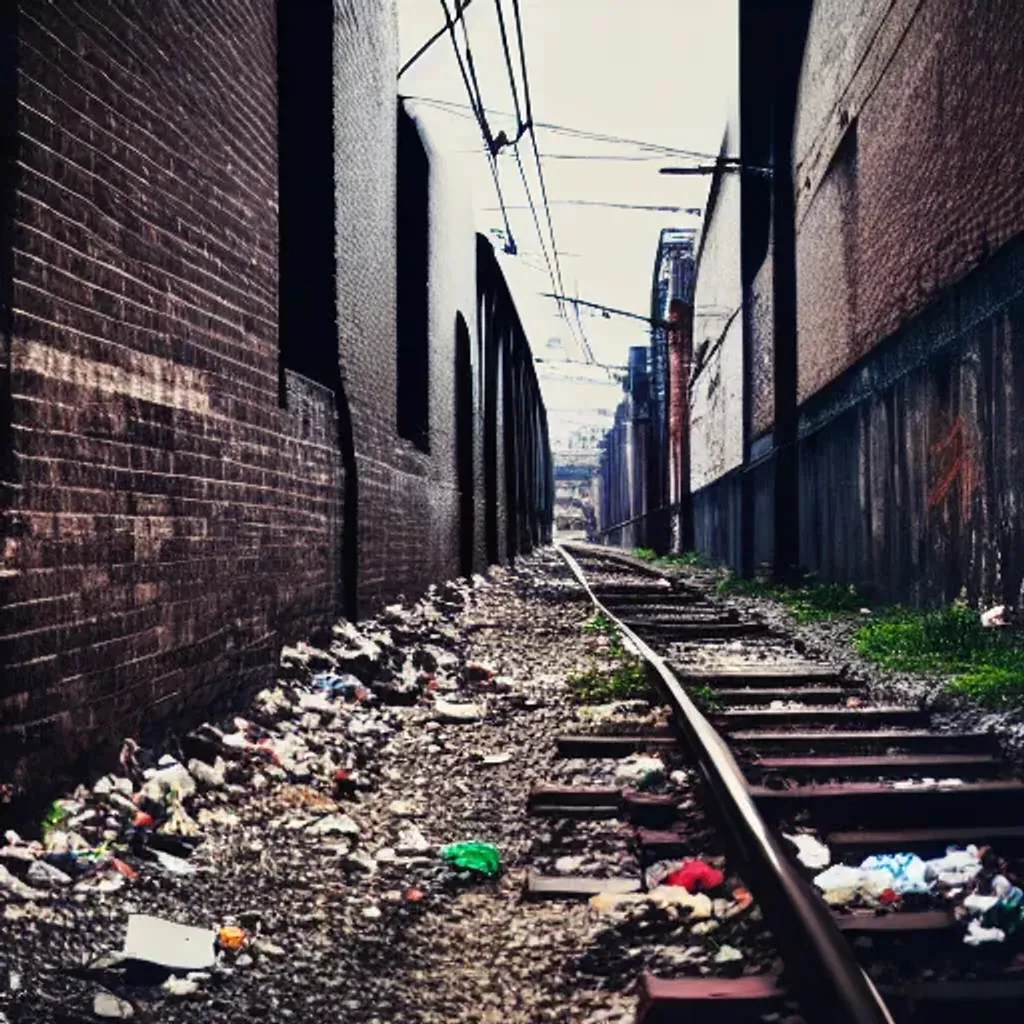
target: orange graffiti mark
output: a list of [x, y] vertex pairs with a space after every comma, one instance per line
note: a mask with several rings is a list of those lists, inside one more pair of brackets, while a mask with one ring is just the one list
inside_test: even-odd
[[939, 478], [929, 491], [927, 500], [929, 509], [934, 509], [946, 500], [955, 483], [960, 482], [960, 492], [961, 514], [964, 519], [969, 518], [971, 499], [974, 488], [974, 466], [964, 440], [965, 436], [963, 418], [959, 415], [951, 425], [946, 435], [930, 448], [930, 454], [937, 462], [947, 464]]

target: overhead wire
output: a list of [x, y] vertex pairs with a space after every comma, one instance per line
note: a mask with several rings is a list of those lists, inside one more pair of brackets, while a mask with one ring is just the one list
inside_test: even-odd
[[[475, 95], [459, 49], [453, 21], [446, 0], [440, 0], [445, 17], [446, 23], [461, 75], [474, 114], [489, 151], [489, 163], [504, 221], [507, 241], [505, 247], [506, 252], [512, 253], [516, 251], [515, 242], [508, 219], [498, 173], [497, 164], [493, 150], [493, 140], [482, 103]], [[466, 4], [456, 0], [456, 17], [463, 21], [463, 30], [465, 34], [465, 23], [462, 17]]]
[[[524, 133], [531, 129], [528, 86], [525, 76], [525, 64], [518, 22], [517, 29], [524, 76], [523, 81], [524, 101], [527, 107], [527, 113], [524, 121], [506, 26], [502, 0], [495, 0], [495, 5], [502, 47], [516, 119], [516, 128], [514, 140], [498, 139], [510, 146], [516, 162], [543, 256], [553, 288], [560, 289], [561, 276], [555, 237], [552, 230], [550, 242], [551, 255], [549, 255], [533, 196], [521, 157], [518, 144]], [[583, 347], [588, 347], [585, 337], [578, 339], [570, 321], [565, 313], [564, 304], [559, 303], [559, 312], [566, 321], [575, 341]], [[541, 176], [540, 181], [543, 190], [544, 182]], [[581, 325], [578, 332], [583, 336]], [[495, 155], [500, 150], [495, 146]]]
[[[662, 205], [623, 203], [609, 201], [576, 199], [551, 199], [551, 205], [591, 206], [597, 207], [654, 212], [684, 213], [699, 216], [702, 211], [697, 207], [685, 207], [670, 205]], [[523, 209], [528, 208], [520, 204], [508, 204], [506, 208], [510, 210]], [[486, 207], [483, 210], [492, 212], [498, 208]]]
[[[434, 43], [448, 33], [447, 24], [439, 29], [421, 45], [418, 49], [399, 69], [395, 78], [399, 79], [432, 47]], [[473, 0], [464, 0], [462, 7], [463, 12], [467, 9]]]
[[[536, 165], [538, 178], [550, 236], [552, 253], [557, 281], [557, 290], [559, 295], [565, 294], [557, 243], [539, 148], [536, 137], [530, 92], [521, 14], [519, 0], [512, 0], [518, 48], [519, 49], [525, 113], [525, 125], [529, 135]], [[585, 335], [581, 329], [579, 338], [582, 352], [588, 361], [592, 361], [594, 357]], [[565, 321], [571, 325], [571, 321], [567, 316]], [[564, 316], [564, 303], [561, 307]]]
[[[610, 144], [631, 146], [650, 151], [653, 154], [663, 154], [703, 160], [720, 161], [725, 164], [740, 163], [739, 157], [725, 156], [718, 153], [686, 149], [638, 139], [570, 127], [549, 122], [533, 121], [533, 127], [555, 133]], [[462, 112], [468, 109], [466, 104], [429, 97], [409, 96], [419, 102], [447, 110], [455, 116], [470, 116]], [[515, 114], [491, 108], [486, 112], [491, 115], [512, 118]]]

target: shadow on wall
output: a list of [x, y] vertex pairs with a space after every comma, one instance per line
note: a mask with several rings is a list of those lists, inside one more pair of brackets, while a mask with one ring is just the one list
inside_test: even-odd
[[338, 446], [343, 478], [343, 497], [337, 545], [340, 549], [338, 598], [347, 618], [357, 617], [359, 491], [355, 442], [349, 401], [340, 372], [337, 318], [333, 104], [333, 11], [331, 5], [283, 4], [278, 4], [278, 54], [277, 58], [279, 109], [278, 150], [279, 184], [279, 339], [281, 400], [286, 402], [285, 371], [297, 372], [334, 393]]
[[462, 314], [458, 312], [455, 323], [456, 455], [457, 481], [460, 498], [459, 542], [460, 546], [460, 572], [467, 577], [473, 574], [475, 530], [474, 459], [474, 435], [473, 426], [474, 414], [471, 340], [467, 324]]
[[430, 161], [414, 120], [400, 102], [398, 106], [397, 192], [397, 433], [425, 453], [430, 451], [429, 426], [429, 385], [431, 368], [429, 364], [430, 198]]

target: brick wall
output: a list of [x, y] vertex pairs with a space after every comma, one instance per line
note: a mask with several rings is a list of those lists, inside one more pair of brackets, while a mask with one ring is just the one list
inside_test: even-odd
[[[695, 363], [690, 382], [690, 487], [697, 491], [737, 466], [743, 459], [743, 344], [742, 289], [740, 261], [740, 177], [732, 172], [718, 175], [713, 191], [714, 200], [705, 212], [705, 222], [699, 248], [696, 286], [694, 295], [693, 350]], [[726, 135], [722, 150], [731, 155], [738, 150], [735, 127]]]
[[370, 0], [335, 0], [335, 103], [337, 294], [341, 370], [350, 400], [358, 482], [358, 592], [360, 608], [366, 611], [401, 593], [412, 595], [434, 581], [459, 575], [459, 508], [454, 445], [455, 313], [461, 310], [471, 330], [475, 324], [473, 229], [422, 123], [416, 123], [429, 163], [428, 349], [429, 383], [428, 451], [398, 435], [396, 330], [399, 295], [397, 289], [397, 108], [394, 84], [398, 65], [394, 5]]
[[830, 381], [1024, 229], [1024, 130], [1019, 113], [1024, 105], [1024, 6], [1014, 0], [897, 0], [886, 5], [876, 0], [852, 6], [841, 0], [817, 0], [810, 28], [801, 89], [794, 156], [798, 178], [799, 395], [803, 400]]
[[0, 729], [4, 763], [29, 784], [43, 768], [183, 709], [201, 707], [226, 691], [268, 678], [280, 638], [302, 633], [329, 613], [336, 597], [339, 478], [332, 394], [293, 376], [287, 381], [288, 409], [281, 409], [277, 344], [275, 15], [272, 0], [55, 3], [25, 0], [18, 6], [16, 108], [19, 177], [4, 198], [12, 201], [11, 266], [9, 495], [3, 518], [4, 570], [0, 582]]
[[[0, 541], [0, 777], [27, 787], [149, 725], [203, 714], [212, 703], [271, 678], [279, 645], [333, 619], [344, 597], [363, 610], [459, 573], [462, 515], [456, 459], [456, 314], [467, 324], [474, 424], [474, 567], [487, 563], [486, 524], [496, 559], [543, 537], [551, 508], [544, 415], [525, 338], [490, 245], [475, 238], [465, 192], [428, 136], [430, 225], [428, 281], [429, 445], [419, 446], [398, 436], [396, 360], [396, 20], [393, 0], [333, 0], [327, 7], [289, 8], [287, 53], [320, 61], [334, 104], [309, 105], [316, 122], [307, 135], [279, 121], [276, 0], [96, 0], [80, 4], [23, 0], [4, 9], [16, 58], [0, 65], [0, 138], [10, 138], [0, 170], [0, 484]], [[288, 75], [282, 110], [303, 110], [301, 91], [321, 81], [315, 71]], [[307, 141], [306, 159], [289, 159], [279, 195], [279, 130], [288, 146]], [[486, 267], [479, 292], [495, 309], [486, 337], [478, 335], [478, 268]], [[305, 288], [308, 301], [279, 304], [280, 275]], [[332, 46], [303, 48], [302, 32], [323, 33], [333, 25]], [[495, 467], [489, 494], [481, 460], [485, 453]]]

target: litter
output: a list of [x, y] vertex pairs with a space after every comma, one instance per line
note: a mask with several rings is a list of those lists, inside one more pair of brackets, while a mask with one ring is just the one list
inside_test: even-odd
[[106, 992], [95, 993], [93, 1004], [93, 1014], [98, 1017], [112, 1019], [131, 1019], [134, 1015], [134, 1009], [130, 1003]]
[[615, 774], [615, 783], [622, 785], [632, 785], [641, 789], [663, 782], [665, 778], [665, 766], [660, 758], [641, 754], [636, 754], [624, 758], [617, 763]]
[[512, 759], [512, 754], [508, 752], [494, 754], [482, 755], [480, 759], [481, 764], [486, 765], [500, 765], [508, 762]]
[[315, 688], [330, 695], [354, 698], [363, 687], [359, 679], [351, 674], [337, 674], [330, 671], [313, 675], [312, 682]]
[[893, 881], [891, 887], [897, 894], [928, 892], [932, 886], [926, 879], [926, 863], [916, 854], [909, 853], [874, 854], [865, 859], [860, 866], [862, 871], [872, 872], [881, 870], [886, 871], [892, 876]]
[[856, 868], [848, 865], [836, 864], [814, 877], [813, 882], [823, 893], [823, 898], [831, 905], [840, 905], [850, 902], [857, 896], [878, 899], [886, 890], [893, 889], [895, 881], [889, 870]]
[[26, 878], [29, 882], [48, 887], [69, 885], [72, 881], [71, 877], [56, 867], [42, 860], [36, 860], [29, 867]]
[[1006, 935], [1004, 931], [995, 927], [986, 927], [976, 920], [970, 920], [963, 941], [965, 945], [976, 946], [990, 942], [1005, 942]]
[[999, 897], [995, 895], [989, 896], [985, 896], [977, 894], [971, 894], [964, 899], [961, 905], [967, 910], [975, 914], [983, 915], [990, 911], [1000, 902]]
[[692, 920], [699, 920], [711, 918], [713, 911], [712, 901], [704, 894], [691, 894], [685, 888], [677, 886], [658, 886], [646, 893], [602, 893], [591, 898], [590, 905], [596, 910], [603, 912], [614, 911], [622, 906], [648, 904], [663, 908], [676, 907], [686, 908], [690, 911], [688, 918]]
[[811, 834], [787, 834], [783, 836], [797, 847], [797, 855], [800, 863], [809, 868], [816, 869], [824, 869], [830, 864], [831, 854], [827, 846]]
[[184, 859], [157, 849], [153, 849], [150, 851], [156, 859], [160, 866], [170, 874], [185, 875], [191, 875], [197, 873], [197, 868]]
[[982, 865], [979, 851], [976, 846], [970, 845], [964, 849], [948, 848], [945, 857], [933, 859], [926, 862], [926, 879], [951, 887], [970, 882], [981, 871]]
[[143, 961], [171, 969], [192, 970], [203, 970], [213, 966], [216, 961], [215, 948], [217, 934], [210, 930], [177, 924], [151, 915], [131, 914], [128, 919], [123, 955], [127, 958]]
[[1007, 933], [1013, 933], [1024, 924], [1024, 892], [1019, 888], [1015, 886], [1004, 876], [998, 875], [992, 881], [993, 894], [999, 900], [988, 916]]
[[684, 862], [680, 868], [668, 874], [665, 880], [666, 885], [683, 887], [689, 892], [694, 893], [706, 889], [714, 889], [722, 885], [726, 879], [723, 872], [699, 859], [692, 859]]
[[983, 627], [1002, 627], [1010, 624], [1007, 615], [1007, 607], [1004, 605], [999, 605], [984, 611], [980, 616], [980, 622]]
[[177, 997], [187, 997], [198, 994], [200, 990], [198, 983], [193, 980], [178, 978], [172, 974], [161, 986], [162, 990], [171, 995]]
[[482, 711], [477, 705], [470, 703], [456, 703], [447, 701], [437, 696], [434, 707], [438, 721], [442, 722], [455, 723], [478, 721], [482, 716]]
[[714, 962], [719, 964], [737, 961], [744, 959], [742, 952], [734, 947], [727, 945], [722, 945], [714, 957]]
[[471, 841], [446, 845], [440, 852], [441, 858], [453, 866], [462, 870], [469, 870], [491, 878], [500, 872], [500, 851], [497, 846], [487, 843]]
[[247, 936], [245, 930], [237, 926], [223, 926], [218, 933], [218, 943], [221, 949], [232, 951], [239, 951], [245, 944]]

